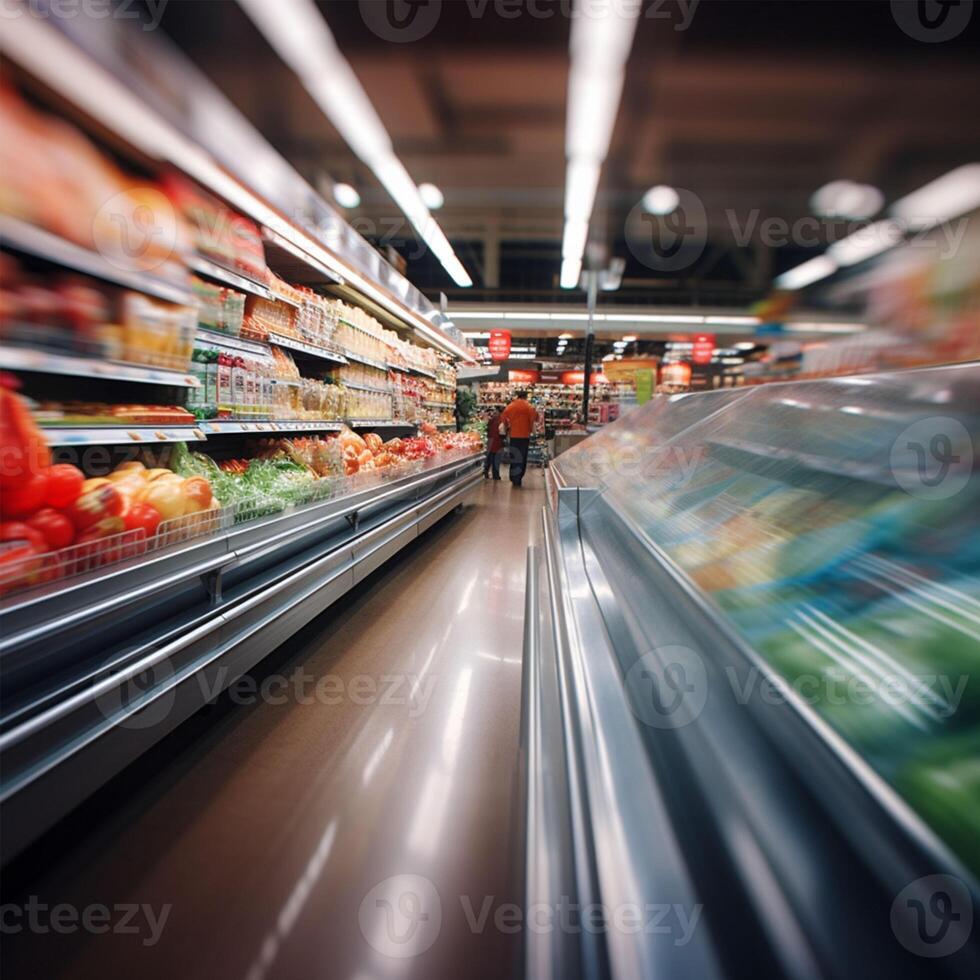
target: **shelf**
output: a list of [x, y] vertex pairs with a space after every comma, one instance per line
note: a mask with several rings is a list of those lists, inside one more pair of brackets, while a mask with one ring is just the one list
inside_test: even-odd
[[58, 447], [84, 445], [90, 446], [153, 443], [188, 442], [204, 441], [207, 437], [199, 425], [156, 426], [94, 425], [90, 426], [70, 425], [63, 426], [49, 425], [41, 425], [48, 445]]
[[253, 356], [266, 357], [270, 356], [268, 343], [248, 338], [243, 338], [210, 329], [198, 325], [197, 332], [197, 338], [200, 342], [219, 347], [223, 347], [234, 352]]
[[280, 299], [265, 285], [241, 273], [232, 270], [223, 265], [201, 255], [194, 254], [186, 258], [187, 265], [197, 274], [232, 288], [270, 301]]
[[347, 358], [338, 351], [312, 344], [280, 334], [270, 332], [268, 336], [270, 344], [315, 358], [338, 364], [348, 364]]
[[435, 423], [436, 427], [442, 429], [456, 429], [456, 422], [445, 422], [443, 423]]
[[436, 373], [412, 366], [403, 367], [399, 366], [391, 368], [394, 370], [403, 373], [409, 373], [421, 376], [434, 380], [436, 379]]
[[455, 383], [444, 382], [437, 379], [435, 381], [436, 386], [455, 391], [457, 388], [457, 384]]
[[420, 403], [423, 407], [449, 410], [453, 410], [455, 406], [451, 403], [430, 401], [424, 401]]
[[416, 428], [416, 423], [402, 420], [352, 420], [347, 420], [348, 426], [353, 429], [376, 428]]
[[339, 431], [342, 425], [341, 421], [292, 420], [215, 419], [217, 420], [202, 420], [200, 427], [207, 435], [215, 435], [272, 432], [332, 432]]
[[5, 248], [20, 252], [166, 301], [187, 305], [193, 301], [190, 289], [135, 269], [127, 270], [101, 254], [76, 244], [28, 223], [9, 216], [1, 216], [0, 221], [0, 242]]
[[181, 372], [89, 358], [14, 347], [0, 347], [0, 369], [63, 375], [79, 377], [94, 377], [99, 379], [189, 388], [200, 387], [196, 377]]
[[[276, 273], [287, 281], [300, 283], [306, 285], [344, 285], [344, 280], [302, 249], [267, 227], [262, 227], [262, 235], [267, 263]], [[311, 273], [315, 274], [311, 279]]]
[[354, 383], [339, 379], [338, 383], [349, 389], [377, 393], [390, 396], [394, 394], [390, 388], [382, 388]]
[[386, 371], [390, 368], [387, 363], [372, 359], [351, 351], [345, 349], [344, 354], [348, 361], [352, 361], [382, 370]]

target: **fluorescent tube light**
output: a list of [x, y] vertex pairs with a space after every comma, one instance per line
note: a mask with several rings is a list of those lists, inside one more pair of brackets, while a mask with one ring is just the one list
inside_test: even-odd
[[959, 216], [980, 207], [980, 163], [965, 164], [894, 203], [889, 214], [905, 223], [911, 230], [922, 230]]
[[456, 284], [462, 287], [472, 286], [472, 280], [426, 206], [418, 189], [394, 153], [389, 135], [349, 64], [341, 53], [331, 32], [312, 0], [279, 0], [274, 4], [264, 0], [239, 0], [240, 5], [269, 43], [296, 75], [354, 152], [372, 171]]
[[803, 288], [834, 273], [838, 267], [836, 262], [827, 255], [821, 255], [787, 271], [775, 279], [774, 284], [780, 289], [793, 290]]
[[901, 224], [893, 220], [884, 219], [864, 227], [830, 246], [827, 253], [840, 267], [847, 267], [879, 254], [902, 242], [904, 236]]

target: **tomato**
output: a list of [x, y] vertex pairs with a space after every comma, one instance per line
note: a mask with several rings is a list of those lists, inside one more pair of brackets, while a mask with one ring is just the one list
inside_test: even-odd
[[125, 526], [123, 518], [119, 516], [108, 516], [89, 526], [78, 535], [75, 545], [78, 558], [89, 563], [93, 567], [116, 562], [124, 558], [145, 551], [145, 540], [138, 544], [142, 550], [137, 551], [133, 544], [126, 544], [119, 542], [111, 542], [107, 540], [125, 532]]
[[49, 482], [46, 470], [30, 476], [17, 486], [4, 488], [0, 494], [0, 510], [5, 518], [20, 518], [28, 516], [37, 510], [44, 504]]
[[38, 553], [43, 553], [48, 550], [47, 543], [43, 534], [39, 531], [20, 521], [6, 521], [0, 524], [0, 543], [24, 542]]
[[44, 501], [48, 506], [56, 508], [65, 508], [76, 500], [81, 494], [85, 478], [83, 473], [76, 467], [70, 464], [56, 464], [47, 469], [48, 479], [47, 491]]
[[82, 495], [67, 508], [66, 513], [78, 531], [83, 531], [105, 518], [117, 516], [122, 513], [124, 506], [123, 498], [116, 488], [107, 483]]
[[147, 539], [151, 538], [156, 532], [162, 520], [161, 513], [148, 503], [134, 503], [124, 517], [125, 530], [143, 529]]
[[50, 551], [56, 551], [71, 545], [75, 537], [75, 527], [66, 515], [50, 507], [46, 507], [40, 510], [27, 520], [28, 525], [43, 536], [47, 546], [45, 550]]

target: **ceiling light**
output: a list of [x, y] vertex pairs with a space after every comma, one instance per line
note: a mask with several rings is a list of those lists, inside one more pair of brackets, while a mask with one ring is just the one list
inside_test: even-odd
[[913, 230], [928, 228], [964, 214], [980, 206], [980, 162], [964, 165], [935, 180], [896, 202], [890, 210], [892, 216], [902, 221]]
[[430, 211], [439, 210], [444, 204], [444, 196], [440, 189], [434, 184], [425, 182], [419, 185], [418, 190], [423, 202]]
[[333, 195], [336, 202], [339, 206], [345, 209], [351, 209], [359, 207], [361, 202], [361, 198], [358, 192], [352, 185], [345, 183], [336, 183], [333, 187]]
[[826, 255], [821, 255], [787, 271], [774, 280], [774, 285], [781, 289], [790, 290], [795, 290], [803, 288], [832, 274], [838, 269], [835, 261]]
[[560, 286], [564, 289], [572, 289], [577, 285], [581, 274], [582, 264], [581, 257], [575, 258], [570, 256], [563, 258], [562, 263], [560, 277]]
[[665, 216], [674, 212], [680, 204], [679, 194], [671, 187], [664, 185], [658, 185], [649, 189], [642, 198], [642, 206], [645, 211], [654, 215]]
[[640, 322], [663, 323], [695, 323], [702, 324], [706, 317], [698, 315], [672, 314], [600, 314], [595, 319], [603, 319], [610, 322]]
[[721, 315], [717, 316], [707, 316], [704, 321], [706, 324], [727, 325], [757, 325], [761, 322], [759, 318], [754, 316], [734, 316]]
[[841, 267], [849, 266], [879, 254], [902, 242], [904, 235], [901, 225], [894, 220], [884, 219], [866, 226], [830, 246], [827, 253]]
[[312, 0], [280, 0], [275, 5], [263, 0], [239, 0], [239, 4], [284, 62], [290, 66], [301, 82], [354, 152], [372, 171], [455, 283], [462, 287], [472, 286], [472, 281], [438, 224], [432, 217], [418, 189], [394, 152], [389, 135], [347, 60], [343, 57], [329, 28]]
[[856, 333], [865, 331], [868, 327], [864, 324], [836, 322], [793, 322], [785, 324], [785, 329], [790, 332], [809, 333]]
[[583, 255], [603, 161], [607, 154], [622, 92], [625, 63], [633, 42], [639, 10], [636, 4], [621, 10], [616, 4], [603, 10], [583, 11], [583, 0], [576, 0], [572, 15], [570, 42], [570, 66], [567, 95], [566, 136], [566, 171], [562, 257], [560, 284], [563, 289], [575, 288], [580, 280]]
[[559, 340], [568, 342], [568, 340], [572, 339], [573, 335], [567, 332], [564, 332], [559, 335]]
[[734, 345], [736, 349], [741, 350], [749, 350], [753, 349], [758, 345], [754, 342], [739, 342]]
[[627, 343], [637, 342], [637, 335], [627, 335], [622, 338], [622, 342]]
[[881, 191], [871, 185], [861, 184], [848, 180], [836, 180], [820, 188], [811, 199], [811, 206], [815, 214], [830, 217], [843, 217], [857, 219], [869, 218], [880, 210], [884, 202], [884, 196]]

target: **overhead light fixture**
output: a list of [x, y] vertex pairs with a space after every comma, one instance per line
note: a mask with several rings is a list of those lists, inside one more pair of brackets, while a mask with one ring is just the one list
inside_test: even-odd
[[329, 28], [312, 0], [279, 0], [274, 5], [266, 0], [239, 0], [239, 4], [273, 48], [296, 75], [357, 156], [370, 168], [425, 243], [458, 286], [469, 288], [473, 283], [442, 230], [432, 216], [418, 189], [394, 152], [389, 135], [347, 60], [343, 57]]
[[662, 323], [695, 323], [700, 324], [704, 322], [705, 317], [700, 315], [676, 314], [604, 314], [597, 315], [597, 319], [601, 319], [611, 322], [639, 322]]
[[980, 162], [964, 165], [946, 174], [896, 202], [890, 209], [890, 214], [913, 230], [922, 230], [960, 216], [980, 207]]
[[622, 92], [625, 64], [633, 42], [639, 10], [636, 4], [621, 9], [619, 5], [612, 5], [601, 11], [593, 9], [583, 10], [584, 0], [576, 0], [572, 15], [570, 46], [570, 68], [567, 94], [565, 203], [560, 286], [564, 289], [576, 288], [581, 276], [583, 256], [603, 162], [607, 154]]
[[664, 185], [657, 185], [649, 189], [643, 196], [641, 203], [644, 210], [648, 213], [659, 216], [665, 216], [674, 212], [680, 204], [680, 196], [674, 188]]
[[867, 330], [867, 324], [838, 322], [798, 322], [785, 323], [785, 328], [788, 332], [799, 333], [817, 333], [846, 334], [863, 332]]
[[884, 219], [866, 226], [830, 246], [827, 253], [840, 267], [847, 267], [879, 254], [899, 244], [905, 238], [901, 223], [888, 219]]
[[821, 187], [811, 198], [811, 206], [815, 214], [827, 217], [840, 217], [856, 219], [867, 219], [879, 212], [884, 203], [884, 196], [880, 190], [870, 185], [862, 184], [849, 180], [835, 180]]
[[441, 209], [445, 201], [442, 191], [436, 185], [426, 182], [419, 185], [418, 190], [423, 202], [430, 211], [433, 211]]
[[734, 345], [735, 349], [742, 350], [749, 350], [753, 349], [758, 345], [753, 342], [739, 342]]
[[622, 343], [631, 343], [637, 341], [637, 335], [627, 335], [622, 338]]
[[352, 185], [345, 183], [336, 183], [333, 187], [333, 196], [337, 204], [344, 209], [351, 209], [359, 207], [361, 200], [360, 194]]
[[821, 255], [789, 270], [776, 278], [773, 283], [780, 289], [791, 290], [801, 289], [834, 273], [838, 267], [836, 262], [827, 255]]
[[462, 335], [464, 338], [472, 340], [475, 339], [489, 339], [490, 335], [490, 332], [468, 332], [464, 331]]
[[760, 318], [753, 316], [734, 316], [720, 315], [716, 316], [710, 315], [705, 317], [704, 322], [710, 325], [757, 325], [761, 322]]
[[564, 332], [559, 335], [559, 340], [567, 342], [569, 340], [573, 338], [572, 334], [568, 332]]

